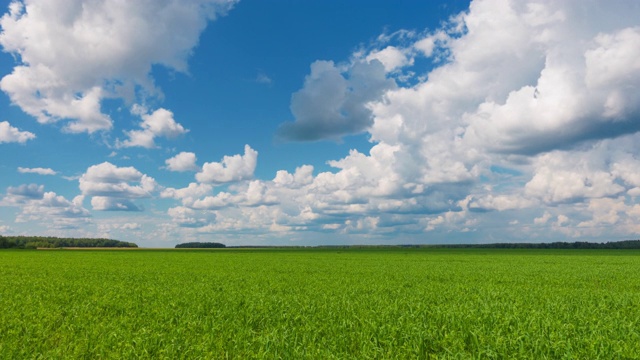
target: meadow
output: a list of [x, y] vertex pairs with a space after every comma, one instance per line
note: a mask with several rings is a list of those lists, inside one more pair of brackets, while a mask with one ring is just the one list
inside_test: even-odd
[[0, 250], [0, 359], [63, 358], [243, 359], [252, 358], [315, 359], [474, 359], [627, 359], [640, 358], [640, 250], [623, 250], [391, 249], [289, 249], [143, 250], [118, 251], [100, 250]]

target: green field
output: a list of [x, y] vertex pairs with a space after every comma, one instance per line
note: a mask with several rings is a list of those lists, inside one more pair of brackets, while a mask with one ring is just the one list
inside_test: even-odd
[[640, 251], [576, 250], [395, 249], [132, 250], [128, 251], [72, 250], [27, 251], [13, 250], [0, 251], [0, 359], [54, 358], [188, 358], [214, 358], [353, 359], [386, 358], [613, 359], [640, 358]]

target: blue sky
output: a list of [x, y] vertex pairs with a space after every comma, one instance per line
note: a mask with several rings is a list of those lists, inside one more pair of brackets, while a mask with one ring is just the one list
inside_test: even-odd
[[345, 1], [170, 0], [125, 2], [105, 1], [30, 0], [0, 3], [3, 14], [0, 24], [0, 234], [115, 238], [152, 247], [170, 247], [185, 241], [217, 241], [232, 245], [278, 245], [604, 241], [638, 238], [640, 231], [640, 66], [640, 3], [625, 1]]

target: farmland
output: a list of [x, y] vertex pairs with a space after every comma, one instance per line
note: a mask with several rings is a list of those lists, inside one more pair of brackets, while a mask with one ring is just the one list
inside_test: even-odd
[[312, 358], [535, 358], [640, 358], [640, 250], [387, 249], [265, 249], [86, 251], [57, 250], [45, 251], [0, 250], [0, 358]]

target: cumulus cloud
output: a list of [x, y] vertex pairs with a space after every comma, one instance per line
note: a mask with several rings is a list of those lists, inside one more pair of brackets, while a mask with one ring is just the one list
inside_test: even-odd
[[257, 160], [258, 152], [253, 149], [248, 145], [245, 145], [244, 151], [244, 155], [224, 156], [221, 162], [210, 162], [204, 163], [201, 171], [196, 174], [196, 178], [199, 182], [217, 184], [249, 179], [253, 177], [254, 171], [257, 164]]
[[118, 167], [108, 162], [105, 162], [100, 164], [89, 167], [85, 173], [79, 178], [79, 187], [83, 196], [88, 196], [92, 197], [91, 202], [94, 210], [137, 211], [141, 211], [143, 209], [133, 203], [131, 199], [138, 199], [149, 198], [159, 187], [154, 179], [142, 173], [133, 167]]
[[93, 210], [104, 211], [142, 211], [144, 209], [134, 204], [131, 200], [122, 198], [111, 197], [103, 196], [93, 196], [91, 199], [91, 203]]
[[43, 224], [51, 229], [77, 229], [91, 222], [91, 217], [89, 211], [82, 206], [82, 197], [77, 197], [70, 201], [54, 192], [44, 192], [44, 185], [28, 184], [24, 184], [16, 187], [9, 187], [2, 201], [5, 206], [14, 206], [20, 209], [15, 221], [19, 223], [37, 222], [39, 224]]
[[36, 137], [33, 133], [26, 131], [21, 131], [17, 128], [11, 126], [9, 122], [3, 120], [0, 124], [0, 143], [8, 143], [15, 142], [24, 144], [26, 141], [34, 139]]
[[167, 188], [162, 191], [160, 195], [163, 198], [170, 198], [182, 200], [186, 204], [192, 204], [195, 200], [208, 194], [213, 190], [213, 186], [209, 184], [194, 183], [190, 183], [186, 188], [177, 189], [173, 188]]
[[367, 106], [370, 101], [378, 100], [385, 90], [396, 88], [396, 82], [386, 76], [385, 67], [379, 60], [372, 58], [371, 61], [359, 62], [345, 70], [342, 69], [331, 61], [317, 61], [311, 64], [311, 72], [305, 79], [303, 88], [291, 96], [291, 110], [296, 121], [283, 124], [279, 130], [279, 136], [287, 140], [310, 141], [325, 139], [338, 139], [345, 135], [359, 133], [367, 129], [372, 123], [371, 111]]
[[292, 174], [284, 170], [278, 170], [274, 179], [273, 178], [273, 183], [277, 186], [294, 188], [303, 186], [309, 184], [313, 182], [313, 174], [314, 168], [310, 165], [303, 165], [303, 166], [296, 168], [295, 172]]
[[[638, 56], [640, 41], [640, 29], [637, 25], [638, 6], [618, 1], [604, 8], [591, 4], [579, 6], [560, 2], [546, 2], [520, 9], [514, 3], [507, 7], [514, 20], [521, 21], [521, 34], [527, 37], [523, 50], [545, 61], [537, 69], [531, 82], [507, 88], [506, 97], [487, 99], [478, 104], [477, 110], [469, 113], [467, 135], [469, 141], [477, 141], [494, 151], [509, 152], [536, 153], [569, 146], [581, 141], [613, 137], [638, 131], [640, 126], [634, 119], [640, 114], [638, 92], [629, 90], [640, 88], [640, 71], [634, 59]], [[481, 3], [487, 11], [496, 7], [488, 2], [476, 2], [479, 9]], [[520, 71], [520, 63], [505, 68]], [[561, 14], [554, 17], [548, 17], [544, 14]], [[585, 21], [593, 25], [584, 26]]]
[[49, 168], [43, 168], [39, 167], [35, 168], [30, 168], [18, 167], [18, 171], [21, 173], [33, 173], [41, 175], [55, 175], [58, 173], [57, 172]]
[[9, 11], [0, 20], [0, 46], [17, 57], [19, 64], [0, 81], [0, 88], [9, 95], [12, 102], [44, 124], [67, 119], [66, 130], [72, 132], [91, 132], [112, 129], [112, 119], [101, 111], [101, 102], [107, 98], [123, 98], [128, 102], [146, 94], [159, 94], [150, 75], [151, 65], [158, 64], [183, 73], [187, 68], [187, 59], [208, 21], [226, 13], [237, 0], [208, 0], [186, 2], [177, 0], [158, 1], [146, 0], [133, 2], [93, 1], [36, 0], [27, 2], [17, 1], [10, 4]]
[[195, 171], [200, 170], [196, 163], [197, 158], [195, 154], [191, 152], [181, 152], [175, 156], [166, 160], [165, 162], [167, 170], [179, 172], [191, 171]]
[[125, 131], [128, 139], [116, 142], [116, 147], [135, 147], [152, 148], [156, 147], [155, 138], [162, 137], [172, 139], [188, 132], [184, 127], [175, 121], [171, 111], [161, 108], [150, 114], [146, 113], [146, 109], [136, 105], [133, 108], [133, 112], [141, 116], [143, 121], [140, 125], [143, 130], [137, 130]]
[[[464, 233], [476, 232], [478, 241], [551, 239], [576, 236], [633, 235], [638, 233], [640, 185], [640, 152], [638, 44], [640, 6], [627, 1], [612, 1], [605, 7], [593, 2], [474, 0], [468, 12], [456, 15], [439, 29], [380, 37], [371, 49], [353, 54], [349, 63], [314, 61], [301, 89], [290, 98], [295, 121], [281, 125], [279, 136], [291, 140], [337, 139], [348, 134], [367, 132], [372, 145], [368, 151], [352, 150], [341, 158], [326, 162], [332, 169], [315, 174], [312, 166], [304, 165], [292, 172], [280, 169], [270, 181], [254, 179], [255, 157], [245, 147], [245, 155], [226, 156], [220, 163], [207, 163], [196, 176], [198, 182], [181, 189], [166, 189], [162, 196], [179, 200], [183, 204], [170, 212], [177, 226], [198, 232], [276, 234], [291, 236], [297, 231], [373, 237], [403, 234], [406, 238], [423, 239], [426, 231], [432, 241], [446, 242], [459, 233], [458, 241], [465, 241]], [[400, 81], [413, 71], [417, 72], [412, 81]], [[215, 193], [215, 185], [233, 183]], [[431, 62], [422, 73], [418, 63]]]
[[168, 214], [176, 224], [181, 227], [192, 228], [197, 228], [206, 226], [212, 223], [215, 219], [215, 214], [211, 212], [196, 212], [196, 211], [186, 207], [178, 206], [180, 207], [176, 207], [168, 209]]
[[413, 59], [407, 52], [409, 51], [400, 49], [394, 46], [388, 46], [383, 49], [374, 51], [367, 55], [366, 60], [370, 62], [373, 60], [377, 60], [382, 63], [384, 67], [386, 72], [390, 72], [403, 67], [413, 64]]
[[35, 184], [25, 184], [15, 187], [11, 187], [11, 186], [7, 188], [7, 195], [4, 199], [14, 203], [20, 203], [25, 201], [29, 199], [39, 199], [43, 197], [44, 193], [44, 186]]

